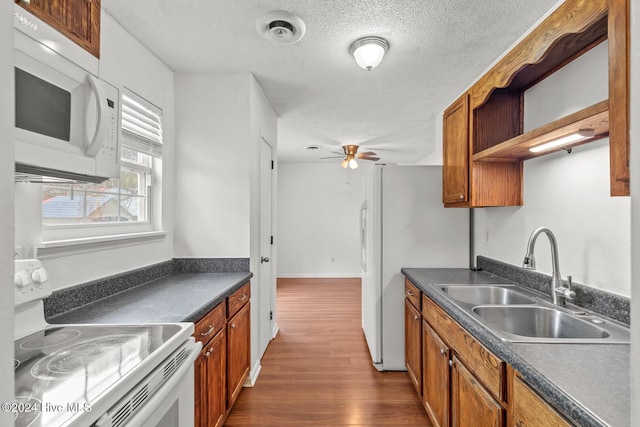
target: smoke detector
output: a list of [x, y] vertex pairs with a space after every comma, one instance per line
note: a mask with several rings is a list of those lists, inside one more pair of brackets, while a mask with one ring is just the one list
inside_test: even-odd
[[272, 11], [261, 15], [256, 21], [256, 28], [259, 34], [264, 38], [272, 42], [280, 44], [292, 44], [298, 42], [304, 35], [306, 30], [306, 26], [300, 17], [289, 12], [283, 11]]

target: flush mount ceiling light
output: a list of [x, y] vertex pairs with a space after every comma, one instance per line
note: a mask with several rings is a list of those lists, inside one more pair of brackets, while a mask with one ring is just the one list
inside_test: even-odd
[[528, 150], [531, 152], [536, 153], [549, 150], [583, 140], [595, 137], [595, 131], [592, 129], [580, 129], [579, 131], [562, 137], [555, 140], [532, 147]]
[[379, 65], [389, 48], [388, 40], [375, 36], [367, 36], [354, 41], [350, 47], [350, 52], [354, 57], [359, 66], [369, 71]]
[[275, 43], [282, 44], [292, 44], [298, 42], [304, 35], [306, 31], [306, 26], [302, 19], [296, 15], [285, 11], [271, 11], [260, 16], [256, 21], [256, 29], [261, 36], [266, 39]]

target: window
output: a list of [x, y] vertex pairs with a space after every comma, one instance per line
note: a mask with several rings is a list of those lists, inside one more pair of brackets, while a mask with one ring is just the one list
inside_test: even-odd
[[150, 211], [151, 207], [150, 200], [153, 178], [153, 167], [154, 157], [159, 158], [162, 153], [162, 131], [161, 110], [129, 91], [125, 89], [122, 98], [121, 166], [120, 177], [97, 184], [44, 184], [42, 196], [42, 221], [45, 226], [78, 225], [149, 223], [151, 218]]

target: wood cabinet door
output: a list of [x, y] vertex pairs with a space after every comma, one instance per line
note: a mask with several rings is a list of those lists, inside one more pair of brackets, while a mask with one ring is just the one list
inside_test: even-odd
[[202, 350], [195, 363], [195, 425], [201, 427], [214, 427], [221, 426], [226, 416], [226, 331], [222, 330], [212, 338]]
[[511, 425], [515, 427], [532, 427], [536, 426], [555, 427], [569, 427], [571, 425], [522, 381], [517, 374], [514, 373], [511, 402]]
[[31, 0], [30, 4], [26, 5], [19, 0], [15, 0], [15, 2], [60, 32], [99, 59], [100, 53], [100, 22], [101, 0], [58, 0], [54, 1], [44, 0]]
[[451, 414], [453, 427], [479, 426], [488, 427], [503, 427], [505, 417], [503, 408], [484, 388], [476, 379], [470, 371], [454, 356], [452, 360], [451, 381]]
[[449, 427], [450, 381], [449, 365], [450, 355], [450, 350], [426, 321], [422, 321], [422, 357], [423, 379], [422, 377], [423, 390], [422, 395], [423, 403], [432, 422], [437, 427]]
[[421, 316], [408, 299], [405, 299], [405, 364], [412, 382], [419, 395], [422, 395], [422, 382], [421, 363], [422, 365], [421, 354], [422, 350], [421, 343]]
[[227, 356], [227, 407], [231, 409], [242, 388], [244, 382], [250, 370], [250, 304], [247, 303], [235, 316], [228, 321], [227, 326], [228, 353]]
[[457, 100], [444, 112], [443, 119], [443, 203], [447, 204], [469, 202], [469, 96], [465, 94]]

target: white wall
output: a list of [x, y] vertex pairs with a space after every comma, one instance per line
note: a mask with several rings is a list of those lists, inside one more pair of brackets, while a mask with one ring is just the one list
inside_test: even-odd
[[[640, 152], [637, 148], [638, 135], [640, 134], [640, 4], [636, 2], [631, 2], [631, 93], [630, 128], [632, 145], [630, 164], [631, 168], [632, 218], [632, 285], [631, 322], [633, 326], [631, 330], [631, 360], [635, 361], [640, 360], [640, 306], [640, 263], [640, 198], [636, 195], [640, 194]], [[636, 363], [631, 363], [631, 425], [640, 425], [640, 366]]]
[[251, 342], [252, 366], [251, 379], [259, 372], [259, 362], [271, 337], [260, 336], [261, 324], [270, 324], [271, 299], [268, 292], [260, 292], [262, 286], [273, 287], [275, 293], [275, 277], [260, 278], [260, 140], [264, 138], [273, 146], [273, 156], [277, 156], [277, 117], [267, 98], [253, 76], [248, 73], [182, 72], [175, 75], [176, 99], [176, 172], [175, 213], [175, 257], [250, 258], [250, 269], [253, 273], [251, 310], [252, 332]]
[[[173, 206], [172, 202], [174, 167], [174, 106], [173, 73], [107, 14], [102, 12], [100, 77], [117, 87], [127, 87], [162, 109], [164, 130], [164, 161], [158, 167], [164, 175], [163, 179], [154, 183], [158, 190], [153, 197], [155, 212], [154, 220], [156, 228], [170, 232], [166, 238], [138, 244], [108, 248], [42, 260], [50, 274], [52, 287], [57, 289], [82, 283], [95, 279], [171, 259], [173, 255], [172, 229], [173, 225]], [[15, 189], [15, 243], [23, 247], [26, 256], [33, 256], [33, 243], [44, 239], [41, 228], [41, 186], [36, 184], [16, 184]], [[128, 233], [129, 228], [124, 226], [122, 233]]]
[[190, 73], [176, 73], [175, 81], [176, 93], [176, 191], [174, 200], [175, 212], [175, 241], [174, 252], [176, 257], [250, 257], [250, 164], [254, 161], [249, 149], [250, 135], [250, 75], [234, 73]]
[[[0, 138], [3, 142], [0, 146], [0, 282], [5, 286], [0, 286], [0, 359], [0, 402], [12, 402], [14, 397], [13, 338], [14, 315], [13, 310], [13, 288], [7, 284], [13, 283], [13, 231], [14, 203], [13, 199], [14, 183], [14, 148], [13, 143], [14, 109], [13, 31], [13, 2], [3, 2], [0, 6], [0, 91], [3, 95], [0, 99]], [[13, 426], [13, 415], [9, 412], [1, 411], [0, 416], [0, 426]]]
[[[524, 168], [524, 206], [517, 208], [493, 208], [477, 209], [475, 213], [475, 249], [476, 253], [517, 265], [521, 265], [529, 235], [537, 226], [548, 226], [554, 233], [558, 241], [561, 272], [563, 276], [572, 275], [575, 281], [626, 296], [630, 295], [631, 270], [630, 259], [630, 197], [609, 197], [609, 167], [608, 138], [575, 148], [571, 154], [561, 152], [526, 161]], [[606, 41], [529, 90], [525, 95], [525, 132], [607, 98], [607, 46]], [[544, 237], [539, 240], [536, 254], [538, 271], [551, 273], [550, 249]]]
[[364, 177], [368, 165], [364, 162], [360, 162], [360, 168], [351, 171], [351, 185], [347, 185], [347, 171], [341, 168], [338, 161], [320, 164], [304, 163], [279, 163], [278, 188], [278, 215], [277, 222], [278, 232], [276, 243], [279, 258], [278, 265], [278, 277], [360, 277], [361, 273], [360, 259], [359, 218], [361, 204], [364, 198]]

